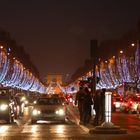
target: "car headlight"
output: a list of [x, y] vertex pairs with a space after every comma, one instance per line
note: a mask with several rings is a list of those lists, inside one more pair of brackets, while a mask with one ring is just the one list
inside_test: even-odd
[[38, 102], [36, 101], [32, 102], [35, 104]]
[[34, 115], [39, 115], [41, 112], [39, 110], [35, 109], [34, 109], [32, 113]]
[[25, 104], [28, 104], [28, 102], [29, 101], [25, 100]]
[[60, 115], [64, 115], [65, 113], [63, 109], [58, 109], [60, 110], [56, 110], [56, 114]]
[[22, 96], [21, 101], [25, 101], [26, 99], [27, 98], [23, 97]]
[[0, 110], [4, 111], [7, 110], [8, 106], [7, 104], [3, 104], [1, 105], [0, 106]]

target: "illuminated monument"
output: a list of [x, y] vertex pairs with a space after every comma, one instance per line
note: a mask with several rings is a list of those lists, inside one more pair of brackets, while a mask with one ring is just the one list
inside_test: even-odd
[[48, 84], [52, 83], [50, 82], [59, 83], [61, 86], [63, 82], [63, 75], [61, 74], [48, 74], [46, 80], [47, 80], [47, 84]]

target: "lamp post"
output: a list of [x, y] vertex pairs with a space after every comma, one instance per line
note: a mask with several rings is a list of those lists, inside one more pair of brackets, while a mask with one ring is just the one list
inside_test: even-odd
[[112, 107], [111, 99], [112, 93], [110, 92], [106, 92], [105, 95], [105, 122], [101, 125], [107, 127], [113, 126], [113, 123], [111, 121], [111, 105]]
[[91, 40], [90, 43], [90, 53], [92, 65], [92, 70], [93, 70], [92, 74], [93, 73], [92, 77], [92, 81], [91, 92], [92, 94], [95, 93], [96, 89], [96, 66], [99, 55], [98, 57], [99, 52], [98, 47], [98, 46], [97, 42], [98, 44], [97, 40]]

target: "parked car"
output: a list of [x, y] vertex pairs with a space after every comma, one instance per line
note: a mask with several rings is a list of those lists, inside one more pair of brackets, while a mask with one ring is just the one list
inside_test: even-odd
[[10, 98], [12, 97], [4, 93], [1, 93], [0, 96], [0, 118], [1, 120], [5, 120], [7, 123], [13, 123], [14, 121], [15, 116], [16, 118], [15, 110], [16, 112], [14, 102], [12, 98]]
[[63, 103], [60, 97], [41, 97], [37, 99], [36, 103], [33, 108], [31, 117], [31, 121], [32, 123], [36, 123], [39, 120], [54, 121], [58, 121], [65, 122], [66, 114], [66, 107]]

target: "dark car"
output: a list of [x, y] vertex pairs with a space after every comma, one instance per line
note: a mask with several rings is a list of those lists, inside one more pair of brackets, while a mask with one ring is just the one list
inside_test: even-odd
[[0, 119], [3, 120], [4, 120], [8, 123], [13, 123], [14, 122], [15, 114], [15, 109], [14, 111], [15, 108], [13, 99], [11, 98], [12, 97], [3, 93], [1, 93], [0, 96]]

